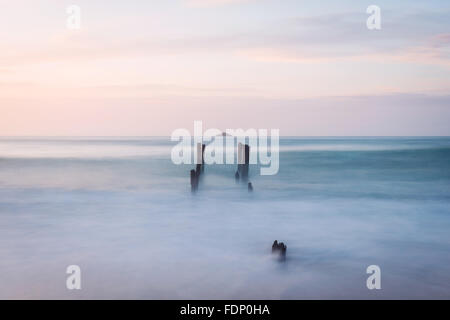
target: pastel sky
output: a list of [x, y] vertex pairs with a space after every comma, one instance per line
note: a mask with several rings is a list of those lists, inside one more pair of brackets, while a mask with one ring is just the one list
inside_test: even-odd
[[[283, 0], [130, 0], [126, 1], [86, 0], [62, 0], [10, 1], [0, 0], [0, 135], [170, 135], [174, 129], [182, 127], [192, 130], [194, 120], [202, 120], [205, 128], [279, 128], [282, 135], [450, 135], [450, 1], [446, 0], [341, 0], [337, 1]], [[373, 3], [381, 8], [382, 30], [368, 30], [366, 8]], [[73, 3], [81, 8], [81, 30], [68, 30], [66, 8]]]

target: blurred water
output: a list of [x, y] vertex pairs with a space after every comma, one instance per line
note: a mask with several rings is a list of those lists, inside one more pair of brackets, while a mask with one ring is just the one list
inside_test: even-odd
[[[189, 190], [189, 165], [176, 166], [169, 160], [172, 144], [168, 138], [0, 138], [0, 298], [140, 298], [235, 299], [364, 298], [450, 298], [450, 138], [281, 138], [280, 172], [274, 176], [260, 176], [256, 164], [249, 169], [255, 191], [250, 195], [244, 186], [234, 182], [235, 165], [207, 166], [199, 191], [194, 197]], [[82, 271], [82, 290], [66, 290], [66, 266], [78, 264]], [[368, 290], [366, 268], [373, 264], [380, 265], [382, 273], [382, 290]], [[271, 244], [276, 238], [288, 244], [288, 259], [282, 264], [270, 255]]]

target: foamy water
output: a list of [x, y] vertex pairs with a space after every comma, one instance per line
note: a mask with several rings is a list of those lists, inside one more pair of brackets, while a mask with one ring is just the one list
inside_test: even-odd
[[[164, 138], [0, 138], [0, 298], [172, 298], [195, 299], [228, 298], [273, 299], [328, 298], [450, 298], [450, 138], [281, 138], [280, 171], [276, 176], [260, 176], [257, 165], [250, 167], [250, 177], [255, 189], [252, 194], [234, 180], [235, 165], [207, 166], [198, 194], [192, 196], [189, 185], [189, 165], [175, 166], [170, 160], [171, 147], [176, 144]], [[366, 267], [373, 264], [380, 265], [382, 273], [382, 291], [366, 289]], [[82, 271], [82, 290], [66, 290], [66, 266], [78, 264]], [[288, 258], [283, 264], [270, 255], [270, 247], [275, 238], [288, 244]]]

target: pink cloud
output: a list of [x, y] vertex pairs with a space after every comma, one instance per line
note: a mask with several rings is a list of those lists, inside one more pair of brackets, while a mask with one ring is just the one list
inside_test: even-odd
[[246, 2], [255, 1], [257, 0], [185, 0], [185, 1], [189, 6], [196, 7], [210, 7], [223, 5], [232, 4], [242, 3]]

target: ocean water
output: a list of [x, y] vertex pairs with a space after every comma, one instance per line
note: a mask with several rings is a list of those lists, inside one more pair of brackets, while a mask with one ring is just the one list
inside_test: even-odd
[[[450, 138], [281, 138], [279, 174], [272, 176], [261, 176], [257, 165], [250, 166], [250, 178], [254, 187], [254, 193], [248, 193], [245, 185], [234, 183], [235, 165], [207, 165], [199, 190], [194, 196], [190, 191], [189, 176], [190, 165], [174, 165], [169, 158], [173, 144], [168, 138], [5, 138], [0, 138], [0, 299], [37, 298], [80, 299], [102, 298], [143, 299], [335, 299], [450, 298]], [[81, 267], [81, 290], [68, 290], [66, 269], [70, 264]], [[368, 290], [366, 267], [377, 264], [381, 269], [381, 290]], [[269, 253], [274, 239], [287, 243], [287, 259], [282, 263]]]

